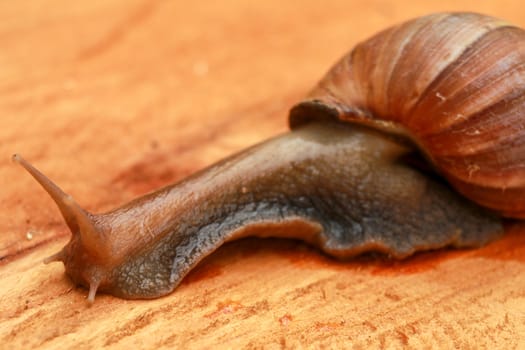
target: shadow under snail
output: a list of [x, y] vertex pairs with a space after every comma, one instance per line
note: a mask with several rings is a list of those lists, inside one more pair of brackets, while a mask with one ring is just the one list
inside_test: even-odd
[[379, 251], [396, 258], [404, 258], [417, 251], [449, 246], [472, 247], [483, 245], [502, 234], [501, 217], [525, 218], [525, 55], [525, 34], [523, 30], [493, 17], [470, 13], [441, 13], [414, 19], [383, 31], [358, 45], [331, 68], [305, 100], [291, 109], [289, 119], [292, 131], [258, 144], [213, 165], [176, 184], [146, 195], [110, 212], [96, 215], [86, 212], [68, 195], [18, 155], [13, 156], [46, 190], [55, 201], [72, 233], [71, 242], [45, 262], [62, 261], [69, 276], [74, 282], [89, 287], [88, 301], [93, 302], [97, 289], [122, 298], [154, 298], [170, 293], [193, 267], [225, 242], [247, 236], [295, 238], [306, 241], [334, 258], [348, 258], [366, 251]]

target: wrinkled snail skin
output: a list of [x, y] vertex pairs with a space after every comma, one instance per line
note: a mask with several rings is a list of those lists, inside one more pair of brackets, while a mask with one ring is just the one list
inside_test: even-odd
[[109, 213], [97, 215], [88, 214], [92, 224], [71, 224], [78, 228], [71, 241], [56, 258], [64, 262], [67, 274], [76, 282], [86, 286], [96, 285], [99, 290], [124, 298], [155, 298], [171, 292], [196, 264], [227, 241], [248, 236], [297, 238], [313, 244], [328, 254], [338, 258], [347, 258], [368, 250], [381, 251], [398, 258], [406, 257], [417, 250], [438, 248], [448, 245], [471, 247], [486, 243], [500, 234], [502, 230], [499, 220], [455, 193], [446, 185], [406, 165], [401, 158], [411, 152], [409, 148], [371, 129], [328, 122], [310, 124], [257, 145], [212, 166], [177, 184], [147, 195]]
[[56, 202], [72, 234], [71, 242], [45, 262], [62, 261], [71, 280], [90, 288], [88, 300], [93, 302], [97, 289], [124, 298], [155, 298], [171, 292], [195, 265], [225, 242], [247, 236], [292, 238], [306, 241], [331, 256], [343, 259], [368, 251], [379, 251], [396, 258], [403, 258], [415, 252], [447, 246], [464, 247], [480, 246], [501, 235], [503, 230], [499, 215], [521, 218], [525, 216], [525, 61], [525, 44], [523, 31], [491, 17], [467, 13], [432, 15], [416, 19], [386, 30], [358, 45], [331, 69], [304, 101], [291, 108], [289, 121], [292, 131], [263, 142], [217, 163], [176, 184], [146, 195], [110, 212], [96, 215], [86, 212], [68, 195], [18, 155], [13, 156], [44, 188]]

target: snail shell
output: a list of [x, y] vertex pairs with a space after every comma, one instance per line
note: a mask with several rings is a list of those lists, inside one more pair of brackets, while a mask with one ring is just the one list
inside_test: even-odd
[[358, 45], [332, 68], [313, 90], [305, 101], [294, 107], [290, 114], [290, 125], [294, 128], [309, 120], [330, 118], [365, 124], [408, 139], [414, 143], [440, 174], [444, 176], [455, 189], [475, 202], [508, 217], [525, 218], [525, 117], [525, 31], [496, 18], [473, 13], [440, 13], [415, 19], [383, 31]]

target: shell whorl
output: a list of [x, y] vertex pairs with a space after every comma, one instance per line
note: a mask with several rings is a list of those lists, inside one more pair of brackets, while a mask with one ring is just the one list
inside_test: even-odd
[[418, 145], [437, 170], [462, 194], [481, 205], [510, 217], [525, 218], [525, 31], [496, 18], [472, 13], [443, 13], [418, 18], [388, 29], [359, 44], [333, 67], [303, 102], [294, 107], [289, 114], [292, 128], [310, 119], [331, 118], [366, 124], [386, 131], [405, 135]]

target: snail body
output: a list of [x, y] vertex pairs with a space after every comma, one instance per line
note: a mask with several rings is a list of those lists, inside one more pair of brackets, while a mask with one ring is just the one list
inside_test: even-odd
[[[225, 242], [247, 236], [294, 238], [304, 240], [335, 258], [346, 258], [371, 250], [383, 252], [396, 258], [403, 258], [417, 251], [449, 246], [472, 247], [483, 245], [503, 233], [500, 216], [525, 217], [525, 204], [519, 199], [525, 188], [525, 166], [518, 161], [525, 161], [525, 106], [525, 43], [523, 31], [491, 17], [467, 13], [429, 15], [388, 29], [357, 46], [334, 66], [304, 101], [293, 107], [290, 113], [291, 131], [244, 150], [205, 169], [176, 184], [146, 195], [110, 212], [96, 215], [86, 212], [74, 200], [17, 154], [13, 158], [31, 173], [54, 199], [72, 233], [70, 243], [46, 261], [62, 261], [71, 280], [90, 288], [88, 300], [93, 302], [97, 289], [124, 298], [154, 298], [170, 293], [196, 264]], [[514, 42], [511, 49], [498, 48], [501, 42], [492, 37], [502, 32], [503, 42]], [[450, 183], [445, 183], [436, 172]]]

